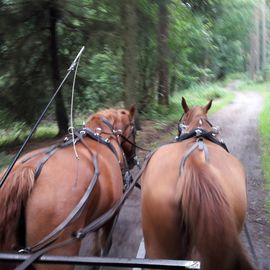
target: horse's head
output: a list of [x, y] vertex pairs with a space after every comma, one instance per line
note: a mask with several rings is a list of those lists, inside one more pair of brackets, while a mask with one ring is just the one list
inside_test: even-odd
[[136, 133], [134, 117], [135, 117], [135, 106], [133, 105], [129, 110], [125, 109], [108, 109], [97, 113], [91, 116], [88, 120], [85, 126], [90, 128], [101, 135], [111, 140], [116, 139], [119, 145], [124, 153], [128, 163], [129, 167], [131, 168], [137, 163], [134, 159], [136, 156], [136, 152], [135, 137]]
[[135, 121], [135, 105], [131, 106], [129, 110], [122, 109], [118, 109], [117, 111], [118, 115], [117, 120], [118, 118], [118, 124], [116, 124], [120, 127], [121, 133], [119, 137], [120, 141], [120, 144], [126, 156], [129, 167], [130, 168], [134, 167], [137, 163], [135, 159], [136, 155], [136, 149], [135, 138], [136, 134]]
[[210, 131], [212, 128], [212, 126], [208, 120], [207, 115], [208, 110], [210, 109], [212, 104], [212, 100], [210, 100], [206, 106], [197, 106], [190, 108], [189, 107], [184, 97], [182, 97], [182, 106], [184, 113], [179, 121], [179, 126], [178, 124], [179, 130], [179, 135], [183, 132], [187, 133], [188, 132], [195, 128], [202, 128]]

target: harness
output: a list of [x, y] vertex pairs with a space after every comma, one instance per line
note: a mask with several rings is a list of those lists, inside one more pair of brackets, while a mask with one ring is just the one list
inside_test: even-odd
[[24, 249], [19, 252], [24, 252], [31, 253], [31, 256], [18, 266], [15, 270], [24, 270], [36, 261], [40, 257], [45, 253], [53, 249], [65, 246], [75, 241], [79, 241], [83, 239], [86, 235], [97, 230], [102, 227], [105, 223], [113, 217], [117, 215], [121, 207], [133, 189], [137, 184], [137, 183], [144, 171], [146, 167], [154, 152], [151, 152], [146, 156], [145, 161], [142, 167], [136, 176], [134, 180], [128, 187], [120, 200], [110, 209], [102, 215], [93, 221], [85, 227], [79, 230], [72, 233], [68, 239], [59, 243], [53, 243], [54, 240], [46, 244], [44, 244], [33, 250], [31, 249]]
[[[85, 138], [87, 137], [107, 146], [112, 152], [120, 165], [120, 160], [118, 156], [117, 152], [114, 146], [109, 139], [104, 139], [99, 133], [95, 132], [91, 129], [86, 127], [74, 133], [74, 142], [72, 137], [65, 139], [64, 143], [54, 145], [50, 147], [44, 151], [36, 153], [33, 155], [23, 160], [22, 159], [22, 164], [43, 153], [47, 155], [39, 162], [39, 163], [35, 170], [35, 179], [37, 179], [41, 172], [44, 165], [49, 159], [57, 150], [62, 149], [76, 143], [80, 142], [87, 149], [91, 156], [93, 161], [94, 173], [92, 178], [84, 194], [80, 200], [77, 204], [65, 219], [50, 233], [41, 240], [35, 245], [31, 247], [27, 247], [19, 251], [22, 252], [36, 252], [43, 249], [47, 247], [57, 239], [59, 235], [68, 225], [79, 217], [81, 212], [86, 204], [97, 182], [100, 173], [98, 163], [97, 156], [89, 147], [85, 142]], [[131, 173], [130, 173], [125, 155], [123, 154], [124, 165], [121, 169], [124, 183], [124, 188], [127, 189], [133, 181]], [[114, 135], [113, 128], [111, 124], [104, 118], [101, 120], [112, 130], [112, 134]]]
[[[181, 123], [183, 116], [182, 116], [179, 121], [178, 128], [178, 136], [175, 137], [175, 142], [179, 142], [192, 138], [196, 138], [196, 142], [186, 151], [183, 157], [180, 162], [179, 175], [180, 176], [182, 175], [184, 168], [185, 163], [187, 159], [191, 154], [194, 150], [198, 148], [200, 151], [204, 151], [205, 156], [205, 160], [208, 161], [209, 159], [208, 150], [206, 145], [203, 141], [203, 139], [209, 140], [210, 141], [220, 146], [229, 153], [229, 151], [226, 145], [223, 141], [224, 140], [218, 140], [216, 136], [219, 132], [219, 128], [215, 127], [213, 127], [211, 123], [206, 119], [204, 119], [210, 126], [212, 129], [212, 131], [208, 131], [204, 129], [198, 127], [191, 130], [190, 132], [181, 134], [183, 133], [181, 132], [187, 127], [186, 125]], [[259, 264], [258, 259], [256, 254], [255, 249], [248, 230], [247, 224], [245, 221], [244, 226], [244, 228], [250, 248], [251, 248], [251, 252], [255, 261], [258, 266]]]
[[179, 134], [175, 139], [176, 142], [180, 142], [191, 138], [196, 138], [196, 142], [186, 151], [183, 157], [180, 162], [179, 175], [182, 175], [184, 168], [185, 163], [187, 159], [191, 154], [194, 150], [198, 148], [199, 150], [204, 152], [206, 162], [207, 160], [208, 162], [209, 158], [208, 149], [206, 145], [202, 139], [206, 139], [220, 146], [228, 152], [229, 152], [227, 147], [225, 143], [221, 140], [217, 140], [216, 136], [219, 132], [217, 128], [213, 128], [213, 130], [212, 131], [208, 131], [202, 128], [195, 128], [190, 131], [190, 132], [182, 134], [181, 135], [183, 126], [179, 126]]
[[[76, 131], [74, 134], [74, 142], [72, 137], [67, 137], [65, 138], [63, 143], [57, 144], [50, 147], [43, 151], [35, 153], [35, 154], [21, 161], [21, 163], [26, 163], [26, 162], [43, 153], [46, 156], [42, 159], [41, 159], [37, 166], [35, 170], [35, 179], [37, 179], [41, 172], [43, 167], [50, 157], [54, 155], [56, 151], [64, 148], [68, 147], [74, 143], [76, 144], [80, 141], [84, 146], [89, 149], [83, 139], [87, 137], [108, 147], [112, 152], [116, 158], [119, 164], [120, 164], [120, 160], [118, 156], [117, 152], [114, 146], [109, 139], [105, 138], [102, 137], [98, 131], [94, 132], [92, 129], [85, 127], [80, 130]], [[126, 155], [123, 155], [124, 165], [125, 166], [121, 167], [122, 175], [125, 176], [126, 172], [129, 172], [128, 167], [128, 162], [125, 156]], [[103, 116], [103, 122], [107, 125], [108, 125], [111, 130], [112, 128], [112, 134], [115, 135], [112, 125], [111, 125], [107, 119], [106, 123]], [[125, 187], [128, 184], [126, 180], [129, 180], [125, 178], [127, 177], [123, 177]]]

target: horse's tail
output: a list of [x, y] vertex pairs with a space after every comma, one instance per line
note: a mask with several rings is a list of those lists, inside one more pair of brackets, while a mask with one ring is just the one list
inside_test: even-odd
[[222, 189], [216, 179], [223, 176], [209, 164], [191, 155], [186, 162], [183, 173], [179, 179], [179, 196], [181, 205], [182, 217], [182, 225], [188, 235], [189, 243], [189, 248], [195, 247], [199, 255], [203, 269], [211, 270], [216, 269], [225, 270], [254, 270], [245, 253], [241, 245], [235, 222], [233, 222], [234, 215], [231, 210], [230, 205]]
[[0, 198], [1, 202], [0, 207], [0, 250], [6, 250], [11, 249], [19, 244], [17, 239], [18, 235], [19, 224], [21, 215], [24, 213], [24, 209], [29, 195], [33, 187], [35, 177], [34, 173], [34, 169], [30, 167], [25, 166], [23, 167], [18, 167], [12, 172], [11, 172], [6, 181], [0, 190]]

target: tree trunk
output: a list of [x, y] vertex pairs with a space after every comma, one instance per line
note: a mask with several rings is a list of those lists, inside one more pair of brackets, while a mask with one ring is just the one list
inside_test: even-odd
[[254, 21], [255, 27], [254, 32], [251, 33], [250, 40], [251, 44], [250, 49], [250, 53], [249, 70], [250, 76], [252, 80], [256, 79], [256, 76], [259, 71], [260, 67], [260, 41], [259, 36], [260, 38], [259, 15], [259, 11], [257, 7], [255, 5], [254, 10]]
[[261, 7], [262, 19], [261, 17], [262, 23], [262, 59], [261, 68], [264, 80], [266, 79], [266, 13], [266, 5], [265, 0], [261, 0]]
[[123, 55], [124, 77], [124, 84], [125, 102], [126, 106], [129, 106], [137, 101], [138, 81], [139, 76], [138, 72], [137, 55], [137, 19], [136, 8], [137, 0], [123, 0], [122, 20], [123, 30]]
[[[125, 106], [129, 108], [132, 104], [136, 104], [138, 100], [138, 92], [139, 78], [137, 56], [138, 52], [137, 41], [137, 35], [138, 29], [136, 8], [137, 6], [137, 0], [122, 0], [122, 22], [123, 30], [122, 34], [123, 38], [123, 55], [124, 77], [124, 96]], [[138, 113], [136, 116], [136, 124], [137, 128], [140, 128]]]
[[[52, 5], [49, 9], [50, 31], [50, 55], [51, 59], [52, 77], [54, 89], [54, 91], [58, 88], [60, 81], [59, 65], [58, 56], [58, 45], [56, 27], [58, 12], [56, 8]], [[60, 90], [55, 99], [55, 110], [56, 118], [59, 130], [59, 134], [57, 135], [61, 135], [66, 133], [68, 129], [68, 119], [66, 110], [61, 91]]]
[[164, 0], [159, 2], [159, 17], [158, 40], [158, 74], [159, 78], [158, 87], [158, 100], [159, 104], [165, 105], [169, 105], [169, 98], [168, 67], [168, 19], [167, 0]]

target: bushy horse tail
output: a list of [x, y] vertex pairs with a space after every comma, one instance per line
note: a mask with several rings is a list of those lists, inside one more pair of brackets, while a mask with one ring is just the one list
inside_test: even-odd
[[180, 176], [178, 184], [179, 196], [182, 214], [182, 225], [188, 235], [190, 248], [194, 247], [198, 253], [200, 258], [202, 269], [209, 270], [219, 269], [220, 270], [254, 270], [245, 253], [241, 245], [235, 222], [233, 222], [234, 214], [231, 209], [229, 202], [217, 180], [218, 178], [222, 177], [219, 172], [208, 163], [201, 161], [197, 156], [191, 155], [186, 162], [182, 176]]
[[35, 177], [33, 168], [27, 166], [15, 168], [10, 174], [3, 185], [0, 189], [0, 202], [1, 200], [0, 209], [0, 250], [6, 250], [11, 249], [18, 244], [18, 233], [20, 218], [24, 211], [25, 206], [29, 195], [33, 187]]

